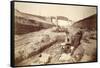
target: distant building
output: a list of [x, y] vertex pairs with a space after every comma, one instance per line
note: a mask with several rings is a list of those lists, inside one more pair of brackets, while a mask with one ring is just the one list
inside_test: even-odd
[[64, 27], [72, 25], [73, 22], [66, 17], [62, 16], [49, 16], [51, 17], [47, 17], [47, 21], [50, 22], [52, 22], [52, 24], [57, 25]]

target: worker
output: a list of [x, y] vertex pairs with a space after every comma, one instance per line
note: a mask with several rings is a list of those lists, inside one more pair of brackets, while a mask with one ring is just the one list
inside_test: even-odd
[[70, 40], [72, 40], [70, 34], [69, 36], [69, 32], [66, 32], [65, 42], [61, 44], [62, 46], [62, 51], [66, 53], [70, 53], [72, 51], [70, 49], [72, 41]]

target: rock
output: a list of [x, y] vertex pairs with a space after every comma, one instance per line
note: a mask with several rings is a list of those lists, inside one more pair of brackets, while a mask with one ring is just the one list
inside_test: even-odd
[[61, 61], [67, 61], [71, 59], [70, 52], [69, 54], [63, 53], [59, 59]]
[[79, 61], [80, 61], [84, 54], [84, 50], [82, 46], [81, 45], [79, 46], [78, 47], [74, 52], [72, 56], [73, 56], [74, 59], [75, 57], [76, 62]]
[[81, 60], [80, 62], [87, 62], [92, 61], [92, 57], [88, 55], [84, 55]]
[[49, 35], [43, 35], [40, 40], [41, 40], [42, 44], [44, 42], [46, 42], [50, 41], [50, 39]]
[[38, 57], [40, 57], [39, 60], [40, 64], [45, 64], [49, 62], [50, 60], [50, 56], [51, 58], [50, 54], [43, 53]]

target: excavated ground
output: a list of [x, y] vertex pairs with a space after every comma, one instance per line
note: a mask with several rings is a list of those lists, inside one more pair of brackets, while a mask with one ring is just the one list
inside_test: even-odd
[[[52, 29], [54, 28], [49, 28], [51, 29], [45, 29], [40, 31], [28, 33], [28, 34], [19, 35], [15, 35], [15, 57], [16, 65], [18, 66], [29, 65], [33, 65], [48, 64], [52, 64], [67, 63], [82, 62], [96, 61], [96, 39], [89, 39], [89, 42], [88, 43], [83, 40], [81, 40], [81, 44], [80, 47], [77, 48], [76, 52], [75, 56], [77, 53], [77, 52], [81, 52], [82, 49], [84, 49], [84, 54], [82, 51], [83, 55], [82, 57], [81, 55], [81, 59], [77, 61], [72, 60], [75, 59], [75, 60], [78, 58], [74, 57], [71, 56], [71, 59], [67, 61], [68, 60], [64, 61], [60, 61], [59, 59], [63, 53], [62, 50], [62, 46], [60, 44], [64, 42], [65, 38], [65, 33], [63, 32], [52, 32]], [[50, 55], [50, 59], [47, 59], [50, 61], [47, 63], [40, 63], [39, 58], [40, 60], [40, 55], [44, 53], [45, 54], [46, 54]]]

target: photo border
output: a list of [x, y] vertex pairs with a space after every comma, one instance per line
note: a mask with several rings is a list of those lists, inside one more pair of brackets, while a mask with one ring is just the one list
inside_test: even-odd
[[[43, 2], [29, 1], [10, 1], [10, 5], [11, 11], [10, 10], [11, 18], [11, 25], [10, 32], [11, 30], [10, 39], [10, 45], [11, 43], [10, 52], [10, 66], [13, 67], [24, 67], [37, 66], [41, 66], [54, 65], [59, 65], [72, 64], [78, 64], [87, 63], [91, 63], [98, 62], [98, 6], [96, 5], [87, 5], [77, 4], [73, 4], [59, 3], [47, 2]], [[96, 41], [96, 61], [85, 62], [81, 62], [69, 63], [65, 63], [51, 64], [47, 64], [33, 65], [28, 65], [20, 66], [16, 66], [14, 58], [15, 58], [15, 52], [14, 45], [15, 47], [14, 42], [15, 44], [14, 38], [15, 40], [14, 36], [15, 32], [14, 34], [15, 30], [14, 32], [15, 26], [14, 22], [15, 22], [14, 12], [15, 10], [14, 11], [15, 2], [19, 2], [22, 3], [20, 2], [25, 3], [31, 3], [44, 4], [58, 5], [69, 5], [73, 6], [71, 5], [78, 6], [83, 6], [92, 7], [96, 7], [96, 14], [97, 12], [96, 21], [96, 38], [97, 36]]]

